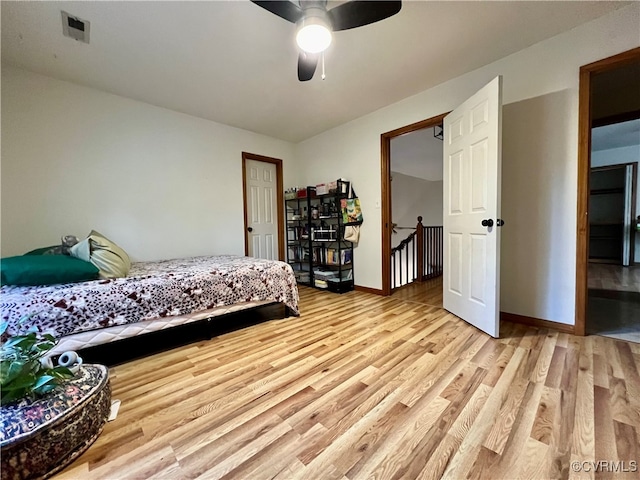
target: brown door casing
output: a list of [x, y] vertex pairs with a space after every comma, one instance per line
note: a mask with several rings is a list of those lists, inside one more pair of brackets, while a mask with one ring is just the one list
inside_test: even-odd
[[390, 228], [392, 212], [391, 179], [391, 139], [399, 136], [419, 130], [436, 126], [442, 124], [444, 118], [448, 112], [381, 134], [381, 195], [382, 217], [381, 229], [382, 233], [382, 290], [381, 294], [387, 296], [391, 294], [391, 228]]
[[276, 168], [276, 183], [278, 235], [278, 254], [279, 260], [285, 261], [284, 248], [284, 197], [282, 160], [275, 158], [265, 156], [246, 152], [242, 152], [242, 178], [243, 200], [244, 232], [245, 255], [248, 255], [248, 237], [247, 232], [248, 224], [246, 194], [247, 190], [246, 167], [247, 160], [251, 160], [275, 164]]
[[575, 335], [586, 335], [586, 316], [588, 296], [587, 276], [588, 264], [588, 249], [589, 227], [588, 214], [589, 192], [589, 176], [591, 160], [591, 131], [592, 127], [591, 108], [591, 81], [593, 75], [615, 69], [631, 63], [640, 61], [640, 47], [580, 67], [579, 80], [578, 167], [577, 232], [576, 288]]

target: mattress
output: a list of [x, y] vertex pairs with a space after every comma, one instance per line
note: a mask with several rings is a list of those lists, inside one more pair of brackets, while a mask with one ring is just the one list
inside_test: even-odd
[[209, 318], [213, 318], [224, 315], [273, 303], [268, 301], [248, 302], [209, 309], [191, 314], [168, 317], [137, 322], [124, 325], [110, 327], [73, 334], [63, 337], [59, 341], [50, 351], [50, 355], [60, 354], [70, 350], [75, 351], [153, 332], [159, 331]]
[[33, 326], [43, 333], [50, 333], [63, 343], [62, 338], [84, 333], [91, 337], [100, 337], [100, 330], [116, 327], [139, 332], [165, 328], [199, 319], [190, 315], [202, 312], [205, 318], [212, 315], [215, 309], [236, 305], [240, 307], [251, 302], [270, 303], [283, 303], [297, 317], [299, 296], [293, 271], [288, 263], [247, 257], [226, 255], [222, 256], [194, 257], [154, 262], [135, 262], [126, 278], [106, 279], [70, 284], [30, 287], [3, 286], [0, 291], [0, 310], [3, 321], [8, 322], [8, 335], [24, 334]]

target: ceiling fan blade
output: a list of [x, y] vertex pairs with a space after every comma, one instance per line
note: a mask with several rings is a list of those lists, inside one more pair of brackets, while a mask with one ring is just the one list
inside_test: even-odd
[[347, 30], [380, 21], [393, 15], [400, 11], [402, 3], [401, 1], [374, 1], [354, 0], [342, 4], [328, 11], [327, 14], [334, 31]]
[[318, 62], [319, 54], [315, 54], [304, 52], [300, 52], [298, 60], [298, 77], [300, 81], [306, 81], [311, 80], [315, 72]]
[[303, 17], [303, 10], [298, 5], [286, 0], [277, 1], [259, 0], [250, 0], [255, 4], [276, 15], [290, 22], [295, 23]]

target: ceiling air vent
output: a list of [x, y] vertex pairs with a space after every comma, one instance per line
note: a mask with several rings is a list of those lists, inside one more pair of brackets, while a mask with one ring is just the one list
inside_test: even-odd
[[63, 32], [64, 36], [89, 44], [89, 40], [90, 22], [81, 19], [71, 15], [64, 11], [61, 11], [62, 16]]

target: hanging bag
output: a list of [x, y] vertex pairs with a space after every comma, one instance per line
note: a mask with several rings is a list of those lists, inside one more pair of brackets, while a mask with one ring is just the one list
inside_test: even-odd
[[349, 242], [358, 243], [360, 234], [360, 225], [347, 225], [349, 226], [345, 226], [344, 240], [349, 241]]
[[344, 236], [344, 240], [355, 243], [359, 242], [360, 230], [360, 225], [364, 222], [359, 199], [355, 194], [350, 183], [348, 198], [341, 199], [341, 209], [343, 218], [343, 222], [345, 225]]
[[359, 198], [355, 194], [350, 183], [348, 197], [341, 200], [341, 208], [344, 224], [360, 225], [363, 221], [363, 217]]

